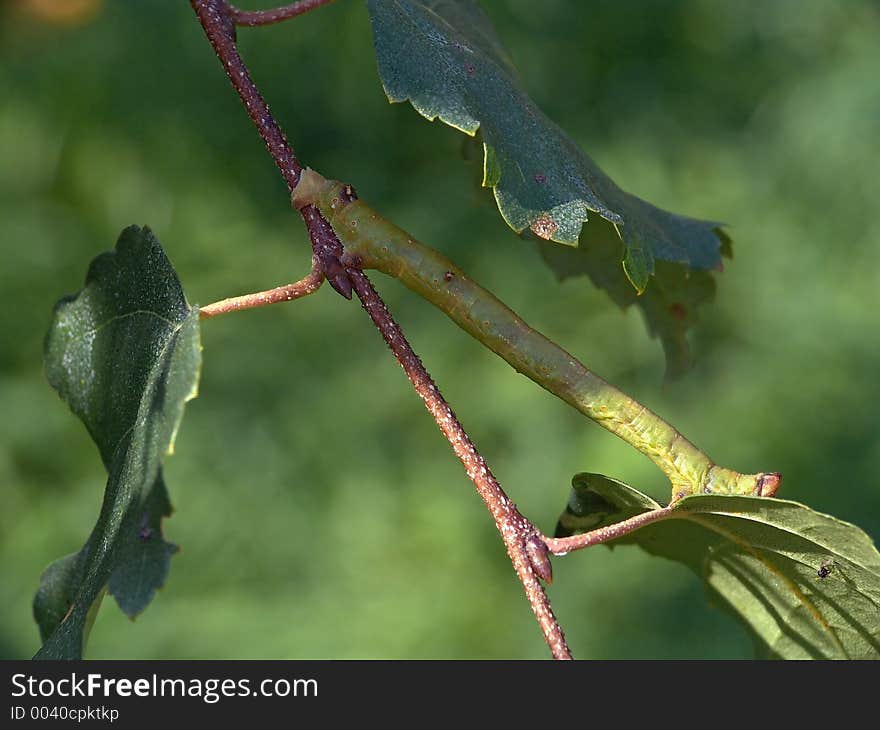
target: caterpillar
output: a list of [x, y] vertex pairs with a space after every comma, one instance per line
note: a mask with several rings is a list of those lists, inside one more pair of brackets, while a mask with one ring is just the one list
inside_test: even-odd
[[577, 359], [533, 328], [492, 294], [478, 285], [451, 261], [379, 215], [360, 199], [351, 200], [351, 188], [337, 181], [327, 180], [311, 169], [305, 169], [292, 195], [292, 205], [298, 209], [314, 204], [334, 230], [343, 245], [347, 263], [358, 268], [375, 269], [393, 277], [444, 312], [455, 323], [517, 370], [650, 458], [672, 482], [672, 499], [700, 493], [773, 496], [781, 479], [776, 473], [744, 474], [718, 466], [663, 419], [585, 367]]

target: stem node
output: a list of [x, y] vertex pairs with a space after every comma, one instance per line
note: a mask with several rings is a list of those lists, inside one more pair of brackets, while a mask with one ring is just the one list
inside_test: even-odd
[[553, 580], [552, 566], [549, 557], [547, 545], [539, 535], [534, 534], [526, 539], [525, 548], [528, 557], [532, 567], [535, 571], [539, 578], [548, 584], [552, 584]]

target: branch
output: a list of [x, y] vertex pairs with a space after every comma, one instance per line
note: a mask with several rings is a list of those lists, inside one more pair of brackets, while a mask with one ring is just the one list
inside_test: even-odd
[[[316, 265], [334, 288], [349, 299], [354, 287], [359, 298], [454, 450], [490, 511], [553, 656], [557, 659], [571, 659], [571, 655], [539, 578], [550, 581], [552, 573], [543, 536], [516, 508], [506, 495], [423, 366], [365, 274], [358, 270], [347, 271], [341, 262], [343, 248], [334, 230], [316, 207], [308, 204], [298, 207], [309, 229]], [[292, 193], [300, 180], [302, 168], [291, 147], [258, 90], [237, 50], [235, 39], [236, 11], [224, 0], [190, 0], [214, 50]], [[339, 186], [336, 198], [347, 204], [357, 199], [350, 186]]]
[[364, 273], [356, 270], [348, 270], [358, 297], [407, 375], [417, 393], [449, 442], [493, 517], [511, 560], [554, 658], [559, 659], [572, 659], [562, 631], [555, 617], [539, 577], [551, 582], [552, 574], [543, 537], [509, 499], [417, 356]]
[[235, 25], [252, 27], [273, 24], [292, 18], [333, 1], [334, 0], [301, 0], [288, 5], [269, 10], [247, 11], [241, 10], [231, 5], [229, 7]]
[[[266, 102], [260, 93], [238, 51], [235, 38], [235, 24], [232, 9], [225, 0], [191, 0], [191, 4], [216, 54], [222, 63], [227, 75], [258, 131], [291, 193], [298, 183], [302, 167], [285, 135], [275, 120]], [[331, 286], [344, 297], [351, 299], [351, 284], [338, 260], [342, 253], [341, 245], [330, 227], [313, 206], [307, 206], [300, 211], [309, 231], [314, 253], [318, 259]]]
[[654, 522], [666, 518], [674, 510], [675, 503], [670, 505], [636, 515], [628, 519], [584, 533], [564, 538], [554, 538], [544, 537], [543, 540], [548, 550], [555, 555], [564, 555], [570, 552], [590, 547], [613, 540]]
[[312, 271], [304, 278], [296, 282], [268, 290], [225, 299], [200, 308], [199, 313], [200, 319], [206, 319], [222, 314], [249, 309], [276, 303], [289, 301], [301, 298], [316, 292], [324, 282], [324, 274], [316, 259], [313, 259]]

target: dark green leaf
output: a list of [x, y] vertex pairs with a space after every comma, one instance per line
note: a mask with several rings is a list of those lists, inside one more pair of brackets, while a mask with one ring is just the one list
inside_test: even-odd
[[538, 244], [543, 258], [560, 280], [586, 274], [595, 286], [603, 290], [622, 310], [634, 305], [641, 311], [651, 335], [660, 339], [665, 353], [667, 378], [678, 377], [690, 368], [694, 357], [686, 334], [698, 321], [697, 311], [700, 305], [712, 301], [715, 293], [715, 282], [710, 272], [689, 270], [685, 265], [656, 261], [654, 273], [642, 295], [637, 295], [618, 265], [621, 246], [610, 224], [601, 223], [600, 232], [589, 245], [572, 249], [545, 243]]
[[149, 604], [158, 588], [164, 585], [170, 565], [170, 558], [178, 550], [177, 546], [164, 540], [162, 536], [161, 523], [163, 517], [170, 516], [172, 509], [161, 470], [152, 488], [144, 501], [137, 529], [125, 531], [117, 553], [116, 566], [109, 579], [108, 590], [123, 611], [131, 618], [142, 612]]
[[555, 537], [564, 537], [589, 531], [610, 524], [620, 522], [643, 512], [659, 509], [660, 505], [649, 497], [623, 483], [600, 474], [582, 473], [574, 477], [573, 486], [566, 509], [560, 517], [555, 533]]
[[[758, 497], [699, 495], [681, 499], [667, 517], [606, 544], [637, 544], [650, 553], [684, 563], [701, 578], [711, 599], [736, 616], [751, 632], [762, 655], [795, 659], [818, 658], [880, 658], [880, 555], [869, 536], [856, 527], [792, 501]], [[581, 473], [573, 478], [573, 494], [556, 530], [559, 536], [582, 532], [660, 507], [657, 503], [631, 487], [599, 475]]]
[[545, 116], [520, 86], [515, 69], [485, 15], [474, 0], [368, 0], [380, 75], [390, 102], [409, 100], [417, 111], [430, 120], [438, 119], [470, 135], [481, 132], [484, 150], [484, 185], [493, 188], [500, 213], [516, 232], [530, 230], [541, 238], [557, 242], [588, 247], [592, 244], [592, 225], [582, 229], [590, 211], [615, 224], [626, 247], [622, 259], [627, 274], [638, 292], [643, 290], [657, 260], [676, 262], [694, 269], [709, 269], [719, 266], [722, 241], [717, 232], [718, 224], [679, 216], [659, 209], [621, 190], [558, 126]]
[[82, 579], [82, 568], [84, 552], [82, 551], [61, 558], [49, 565], [40, 577], [40, 584], [34, 600], [34, 616], [40, 631], [41, 640], [45, 641], [62, 621], [73, 602], [77, 587]]
[[106, 586], [129, 617], [143, 610], [167, 576], [170, 556], [177, 548], [162, 539], [161, 520], [172, 511], [160, 468], [164, 456], [171, 451], [186, 402], [196, 395], [201, 362], [198, 311], [188, 305], [176, 275], [157, 240], [148, 229], [131, 226], [122, 233], [113, 252], [104, 253], [92, 261], [83, 291], [59, 301], [46, 339], [44, 356], [47, 378], [91, 433], [109, 475], [97, 524], [80, 552], [57, 561], [44, 572], [33, 607], [44, 643], [37, 658], [76, 658], [82, 655], [88, 625]]

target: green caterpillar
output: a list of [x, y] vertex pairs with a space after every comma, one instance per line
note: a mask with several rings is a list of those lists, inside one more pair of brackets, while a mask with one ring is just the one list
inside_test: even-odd
[[474, 282], [450, 261], [383, 218], [360, 200], [349, 201], [352, 189], [342, 183], [326, 179], [310, 169], [305, 169], [291, 199], [295, 209], [314, 204], [331, 225], [343, 245], [347, 261], [356, 268], [375, 269], [400, 280], [407, 287], [436, 306], [464, 330], [510, 364], [515, 369], [648, 456], [670, 479], [673, 499], [697, 493], [734, 494], [773, 496], [781, 478], [775, 473], [744, 474], [718, 466], [663, 419], [586, 368], [577, 359], [531, 327], [493, 295]]

